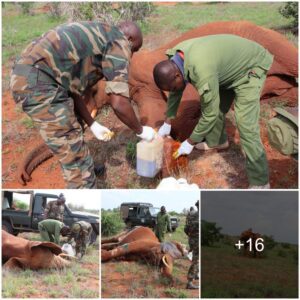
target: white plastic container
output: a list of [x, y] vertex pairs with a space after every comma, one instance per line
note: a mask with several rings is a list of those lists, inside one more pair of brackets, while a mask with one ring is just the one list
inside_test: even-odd
[[160, 171], [162, 167], [163, 149], [164, 142], [162, 137], [158, 136], [150, 142], [144, 141], [140, 141], [137, 145], [137, 174], [140, 176], [152, 178], [156, 176], [156, 174]]

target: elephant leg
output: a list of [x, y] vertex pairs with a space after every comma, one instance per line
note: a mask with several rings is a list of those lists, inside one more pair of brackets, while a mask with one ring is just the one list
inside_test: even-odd
[[127, 235], [128, 231], [124, 231], [119, 234], [109, 238], [102, 238], [101, 240], [101, 244], [113, 243], [117, 243], [121, 240]]
[[114, 249], [115, 248], [120, 245], [119, 241], [118, 243], [111, 243], [103, 244], [101, 245], [101, 249], [110, 250]]
[[159, 246], [158, 242], [146, 240], [137, 240], [139, 241], [135, 241], [125, 244], [121, 245], [114, 249], [109, 251], [105, 250], [101, 250], [101, 260], [103, 261], [107, 261], [121, 256], [125, 256], [129, 254], [144, 254], [150, 251], [152, 247]]

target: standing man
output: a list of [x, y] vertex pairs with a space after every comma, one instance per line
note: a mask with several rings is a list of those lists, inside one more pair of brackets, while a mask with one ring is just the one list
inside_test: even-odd
[[110, 104], [119, 119], [136, 133], [138, 137], [149, 141], [153, 139], [155, 132], [151, 127], [142, 126], [136, 116], [130, 103], [129, 96], [128, 77], [130, 61], [132, 54], [141, 48], [143, 40], [141, 30], [135, 23], [127, 21], [121, 23], [117, 26], [110, 26], [96, 22], [77, 22], [62, 25], [48, 32], [38, 39], [32, 42], [24, 51], [12, 70], [11, 83], [11, 88], [15, 102], [21, 104], [22, 108], [33, 120], [38, 128], [43, 139], [60, 162], [65, 180], [68, 188], [96, 188], [96, 180], [93, 161], [88, 148], [83, 138], [82, 120], [86, 123], [97, 139], [107, 141], [112, 137], [112, 132], [95, 121], [88, 111], [83, 99], [84, 93], [101, 79], [106, 79], [106, 86], [105, 91], [110, 97]]
[[48, 202], [44, 212], [44, 219], [51, 219], [58, 220], [62, 222], [63, 222], [65, 206], [66, 199], [62, 193], [58, 196], [58, 199], [53, 201], [50, 201]]
[[250, 188], [270, 188], [268, 166], [265, 151], [261, 141], [259, 121], [260, 113], [260, 96], [266, 77], [267, 72], [272, 65], [273, 57], [269, 52], [257, 43], [237, 36], [225, 34], [218, 34], [184, 41], [166, 52], [170, 60], [162, 61], [154, 67], [154, 79], [159, 88], [170, 92], [167, 105], [166, 120], [159, 130], [161, 136], [169, 135], [171, 130], [171, 120], [176, 117], [181, 98], [187, 82], [191, 83], [198, 91], [201, 97], [201, 117], [189, 139], [182, 143], [175, 156], [189, 155], [195, 146], [198, 150], [218, 149], [227, 149], [229, 145], [225, 129], [225, 117], [234, 100], [234, 110], [236, 122], [240, 136], [241, 144], [246, 156], [246, 169]]
[[197, 289], [200, 287], [193, 284], [193, 280], [195, 279], [199, 279], [199, 200], [198, 200], [195, 205], [197, 207], [197, 211], [192, 212], [194, 213], [189, 213], [186, 220], [186, 224], [184, 228], [184, 232], [188, 235], [188, 240], [189, 244], [190, 252], [192, 252], [192, 263], [189, 269], [187, 276], [188, 283], [187, 284], [187, 289]]
[[68, 241], [66, 242], [70, 243], [73, 238], [74, 240], [76, 245], [75, 246], [76, 256], [81, 259], [86, 252], [86, 249], [89, 244], [93, 230], [93, 229], [90, 223], [83, 221], [79, 221], [72, 224], [71, 228], [70, 228], [62, 233], [63, 236], [68, 236]]
[[156, 237], [158, 238], [160, 242], [164, 242], [164, 238], [165, 234], [167, 231], [171, 232], [171, 228], [170, 219], [169, 215], [166, 213], [166, 209], [165, 206], [162, 206], [159, 213], [157, 214], [157, 218], [155, 232]]
[[60, 234], [65, 230], [67, 226], [66, 226], [61, 222], [57, 220], [48, 219], [42, 221], [38, 223], [38, 230], [39, 230], [42, 241], [54, 242], [55, 244], [59, 245], [60, 239]]

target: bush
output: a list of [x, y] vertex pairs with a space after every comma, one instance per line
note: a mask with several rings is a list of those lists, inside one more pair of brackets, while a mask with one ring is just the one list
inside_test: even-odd
[[123, 2], [119, 3], [115, 2], [114, 3], [108, 2], [71, 2], [69, 3], [61, 3], [61, 11], [65, 12], [70, 22], [71, 21], [79, 21], [96, 20], [107, 23], [111, 25], [115, 25], [122, 20], [128, 20], [136, 22], [144, 22], [147, 17], [151, 14], [154, 9], [153, 4], [148, 2]]
[[62, 10], [62, 6], [60, 2], [51, 2], [53, 3], [49, 3], [49, 13], [50, 17], [55, 18], [53, 19], [58, 19], [62, 17], [64, 13]]
[[204, 220], [202, 220], [201, 223], [201, 242], [202, 246], [210, 246], [214, 243], [219, 241], [222, 237], [222, 235], [220, 232], [222, 228], [220, 227], [216, 227], [216, 223], [212, 222], [208, 222]]
[[290, 244], [288, 243], [281, 243], [282, 248], [286, 249], [290, 249]]
[[21, 210], [29, 210], [29, 205], [19, 200], [14, 200], [14, 207]]
[[263, 235], [264, 242], [265, 248], [266, 250], [270, 250], [274, 248], [277, 244], [274, 239], [273, 236], [271, 236]]
[[120, 216], [119, 211], [118, 213], [114, 212], [110, 212], [102, 211], [101, 216], [101, 234], [104, 236], [111, 236], [116, 234], [121, 231], [124, 227], [124, 223]]
[[299, 27], [298, 26], [298, 2], [294, 1], [296, 2], [288, 2], [283, 6], [279, 8], [279, 13], [283, 15], [285, 17], [289, 19], [292, 19], [293, 26]]
[[23, 2], [19, 3], [19, 4], [21, 8], [22, 14], [27, 15], [33, 15], [33, 13], [32, 9], [34, 5], [34, 2]]

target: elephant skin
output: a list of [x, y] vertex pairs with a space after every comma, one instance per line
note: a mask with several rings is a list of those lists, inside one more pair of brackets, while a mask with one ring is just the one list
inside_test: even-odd
[[[159, 62], [166, 59], [165, 53], [166, 49], [173, 47], [177, 44], [185, 40], [213, 34], [234, 34], [255, 41], [267, 49], [274, 57], [274, 61], [272, 66], [267, 75], [267, 78], [261, 95], [261, 99], [267, 99], [273, 97], [278, 97], [283, 98], [288, 101], [288, 105], [293, 106], [297, 106], [298, 98], [298, 85], [296, 81], [298, 77], [298, 49], [292, 44], [282, 35], [272, 30], [261, 27], [247, 21], [225, 21], [223, 22], [215, 22], [202, 25], [183, 34], [178, 38], [157, 49], [152, 51], [142, 50], [133, 55], [130, 65], [129, 81], [130, 89], [130, 98], [137, 104], [140, 119], [142, 124], [157, 128], [162, 124], [165, 116], [168, 93], [161, 91], [156, 85], [153, 78], [153, 68]], [[199, 120], [201, 114], [200, 107], [200, 96], [196, 90], [192, 85], [188, 84], [184, 92], [177, 116], [172, 122], [172, 127], [171, 136], [177, 140], [182, 141], [188, 138]], [[26, 181], [31, 180], [30, 174], [39, 164], [53, 155], [49, 149], [39, 145], [33, 149], [19, 166], [17, 174], [17, 179], [21, 184], [26, 185]], [[90, 113], [94, 116], [105, 104], [109, 104], [109, 96], [104, 93], [105, 81], [101, 80], [94, 86], [87, 90], [84, 99]]]
[[23, 238], [14, 236], [2, 230], [2, 258], [3, 268], [8, 269], [30, 269], [34, 270], [55, 268], [56, 269], [61, 269], [70, 265], [70, 262], [61, 257], [63, 255], [60, 247], [54, 243], [48, 242], [30, 241]]
[[[171, 277], [174, 259], [182, 258], [188, 253], [182, 244], [176, 242], [166, 243], [160, 243], [151, 228], [139, 226], [141, 227], [136, 227], [130, 231], [124, 232], [111, 238], [101, 240], [101, 261], [104, 262], [114, 259], [133, 260], [144, 260], [159, 267], [161, 272], [164, 276]], [[173, 248], [170, 252], [165, 246], [166, 245], [171, 244]], [[175, 248], [176, 255], [174, 255], [174, 250]]]

